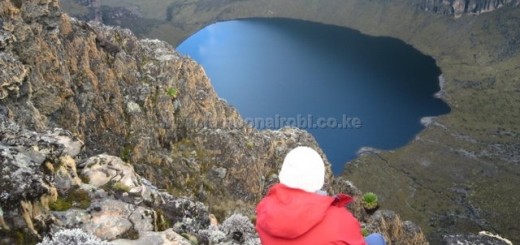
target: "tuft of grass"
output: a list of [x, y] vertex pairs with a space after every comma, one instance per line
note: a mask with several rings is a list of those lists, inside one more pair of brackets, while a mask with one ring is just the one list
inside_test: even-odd
[[369, 235], [369, 233], [367, 229], [366, 228], [362, 228], [361, 232], [362, 232], [363, 237], [365, 237]]
[[163, 210], [159, 209], [155, 210], [155, 211], [157, 215], [157, 227], [158, 231], [163, 231], [172, 227], [172, 221], [167, 218], [164, 214]]
[[125, 147], [121, 149], [120, 153], [120, 157], [124, 162], [128, 162], [131, 158], [132, 154], [132, 147], [130, 146], [125, 146]]
[[72, 208], [72, 202], [67, 199], [60, 196], [59, 196], [56, 201], [50, 204], [49, 206], [51, 210], [56, 211], [65, 211], [71, 208]]
[[246, 143], [246, 147], [249, 149], [253, 149], [254, 147], [255, 146], [253, 141], [249, 141]]
[[122, 192], [128, 192], [130, 191], [130, 187], [120, 181], [117, 182], [112, 185], [112, 189], [115, 191]]

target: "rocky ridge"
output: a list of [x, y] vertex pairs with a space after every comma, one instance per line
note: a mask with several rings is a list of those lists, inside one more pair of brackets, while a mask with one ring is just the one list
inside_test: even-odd
[[[123, 244], [146, 244], [150, 241], [190, 242], [205, 244], [240, 243], [258, 243], [250, 222], [255, 204], [271, 184], [277, 181], [276, 171], [287, 151], [298, 145], [308, 145], [320, 150], [314, 139], [305, 131], [289, 128], [276, 131], [258, 131], [245, 124], [236, 111], [216, 95], [202, 68], [191, 60], [180, 56], [167, 43], [156, 40], [139, 40], [128, 30], [78, 21], [62, 13], [56, 0], [9, 1], [0, 1], [0, 31], [1, 103], [0, 130], [1, 162], [0, 199], [2, 244], [30, 244], [61, 229], [80, 228], [101, 238]], [[379, 211], [379, 215], [370, 216], [363, 212], [359, 200], [350, 207], [370, 231], [380, 231], [392, 242], [403, 244], [427, 244], [419, 228], [409, 222], [401, 222], [397, 214], [387, 211]], [[362, 192], [341, 178], [333, 179], [328, 165], [327, 188], [329, 192], [343, 191], [358, 197]]]
[[464, 0], [423, 0], [415, 6], [423, 10], [449, 16], [452, 16], [459, 19], [463, 15], [478, 15], [480, 14], [494, 11], [507, 5], [511, 5], [515, 7], [520, 6], [520, 1], [516, 0], [472, 0], [468, 1]]

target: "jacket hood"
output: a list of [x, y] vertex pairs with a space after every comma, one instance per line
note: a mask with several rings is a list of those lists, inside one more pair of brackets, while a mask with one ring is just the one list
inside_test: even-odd
[[304, 190], [290, 188], [282, 184], [277, 184], [271, 188], [265, 198], [257, 205], [257, 219], [256, 223], [257, 229], [260, 229], [274, 237], [289, 239], [294, 239], [304, 234], [318, 224], [324, 219], [327, 210], [332, 206], [344, 206], [353, 199], [345, 195], [341, 195], [337, 197], [326, 196], [318, 194], [302, 191]]
[[283, 162], [279, 175], [280, 183], [284, 184], [285, 186], [297, 189], [301, 189], [308, 192], [314, 192], [319, 190], [324, 186], [325, 170], [324, 162], [318, 152], [316, 152], [313, 148], [300, 146], [290, 151], [286, 156]]

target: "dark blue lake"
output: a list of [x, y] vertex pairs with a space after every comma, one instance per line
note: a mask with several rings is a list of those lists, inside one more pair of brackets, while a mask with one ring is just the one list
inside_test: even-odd
[[190, 56], [203, 66], [219, 96], [235, 106], [244, 118], [254, 123], [257, 128], [279, 128], [285, 125], [296, 126], [307, 130], [313, 134], [330, 161], [336, 174], [341, 172], [346, 162], [355, 158], [360, 148], [366, 146], [386, 150], [398, 148], [406, 144], [424, 127], [420, 122], [421, 117], [441, 115], [450, 111], [448, 105], [433, 96], [439, 89], [438, 79], [440, 72], [433, 59], [421, 53], [398, 39], [367, 36], [350, 29], [297, 20], [281, 19], [245, 19], [217, 23], [206, 27], [184, 41], [177, 49], [181, 53]]

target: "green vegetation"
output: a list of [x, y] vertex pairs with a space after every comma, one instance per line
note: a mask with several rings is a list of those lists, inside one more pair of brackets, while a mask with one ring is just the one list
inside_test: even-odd
[[130, 146], [126, 146], [122, 148], [120, 152], [120, 158], [125, 162], [129, 162], [131, 158], [132, 154], [132, 147]]
[[254, 147], [254, 142], [252, 141], [247, 141], [246, 146], [248, 149], [253, 149]]
[[367, 229], [363, 227], [361, 230], [363, 237], [365, 237], [369, 235], [369, 233]]
[[54, 211], [65, 211], [71, 208], [76, 208], [85, 209], [89, 207], [91, 203], [90, 197], [87, 191], [83, 190], [84, 189], [75, 188], [65, 195], [61, 196], [58, 196], [57, 200], [49, 205], [50, 209]]
[[123, 183], [124, 182], [119, 181], [117, 182], [116, 182], [112, 185], [112, 189], [115, 191], [120, 192], [128, 192], [130, 191], [130, 187]]
[[[3, 244], [22, 245], [31, 244], [35, 244], [39, 242], [39, 239], [35, 236], [30, 233], [25, 231], [21, 229], [11, 230], [6, 230], [0, 229], [0, 236], [2, 239]], [[8, 242], [13, 242], [11, 243], [6, 243]]]
[[182, 233], [181, 236], [182, 236], [188, 240], [192, 245], [196, 245], [199, 244], [198, 240], [196, 236], [190, 233]]
[[61, 197], [57, 197], [59, 198], [54, 202], [49, 205], [51, 210], [56, 211], [65, 211], [71, 208], [72, 208], [72, 202], [69, 200]]
[[366, 192], [368, 193], [364, 193], [362, 199], [363, 205], [365, 209], [370, 209], [368, 210], [375, 209], [378, 205], [378, 198], [376, 194], [372, 192]]
[[90, 183], [90, 178], [88, 176], [84, 175], [81, 175], [79, 176], [83, 184], [84, 183]]
[[175, 99], [177, 96], [177, 90], [175, 88], [171, 87], [167, 89], [166, 93], [173, 99]]
[[163, 231], [172, 227], [172, 221], [167, 218], [164, 214], [163, 210], [159, 209], [155, 210], [155, 211], [157, 215], [157, 227], [158, 231]]

